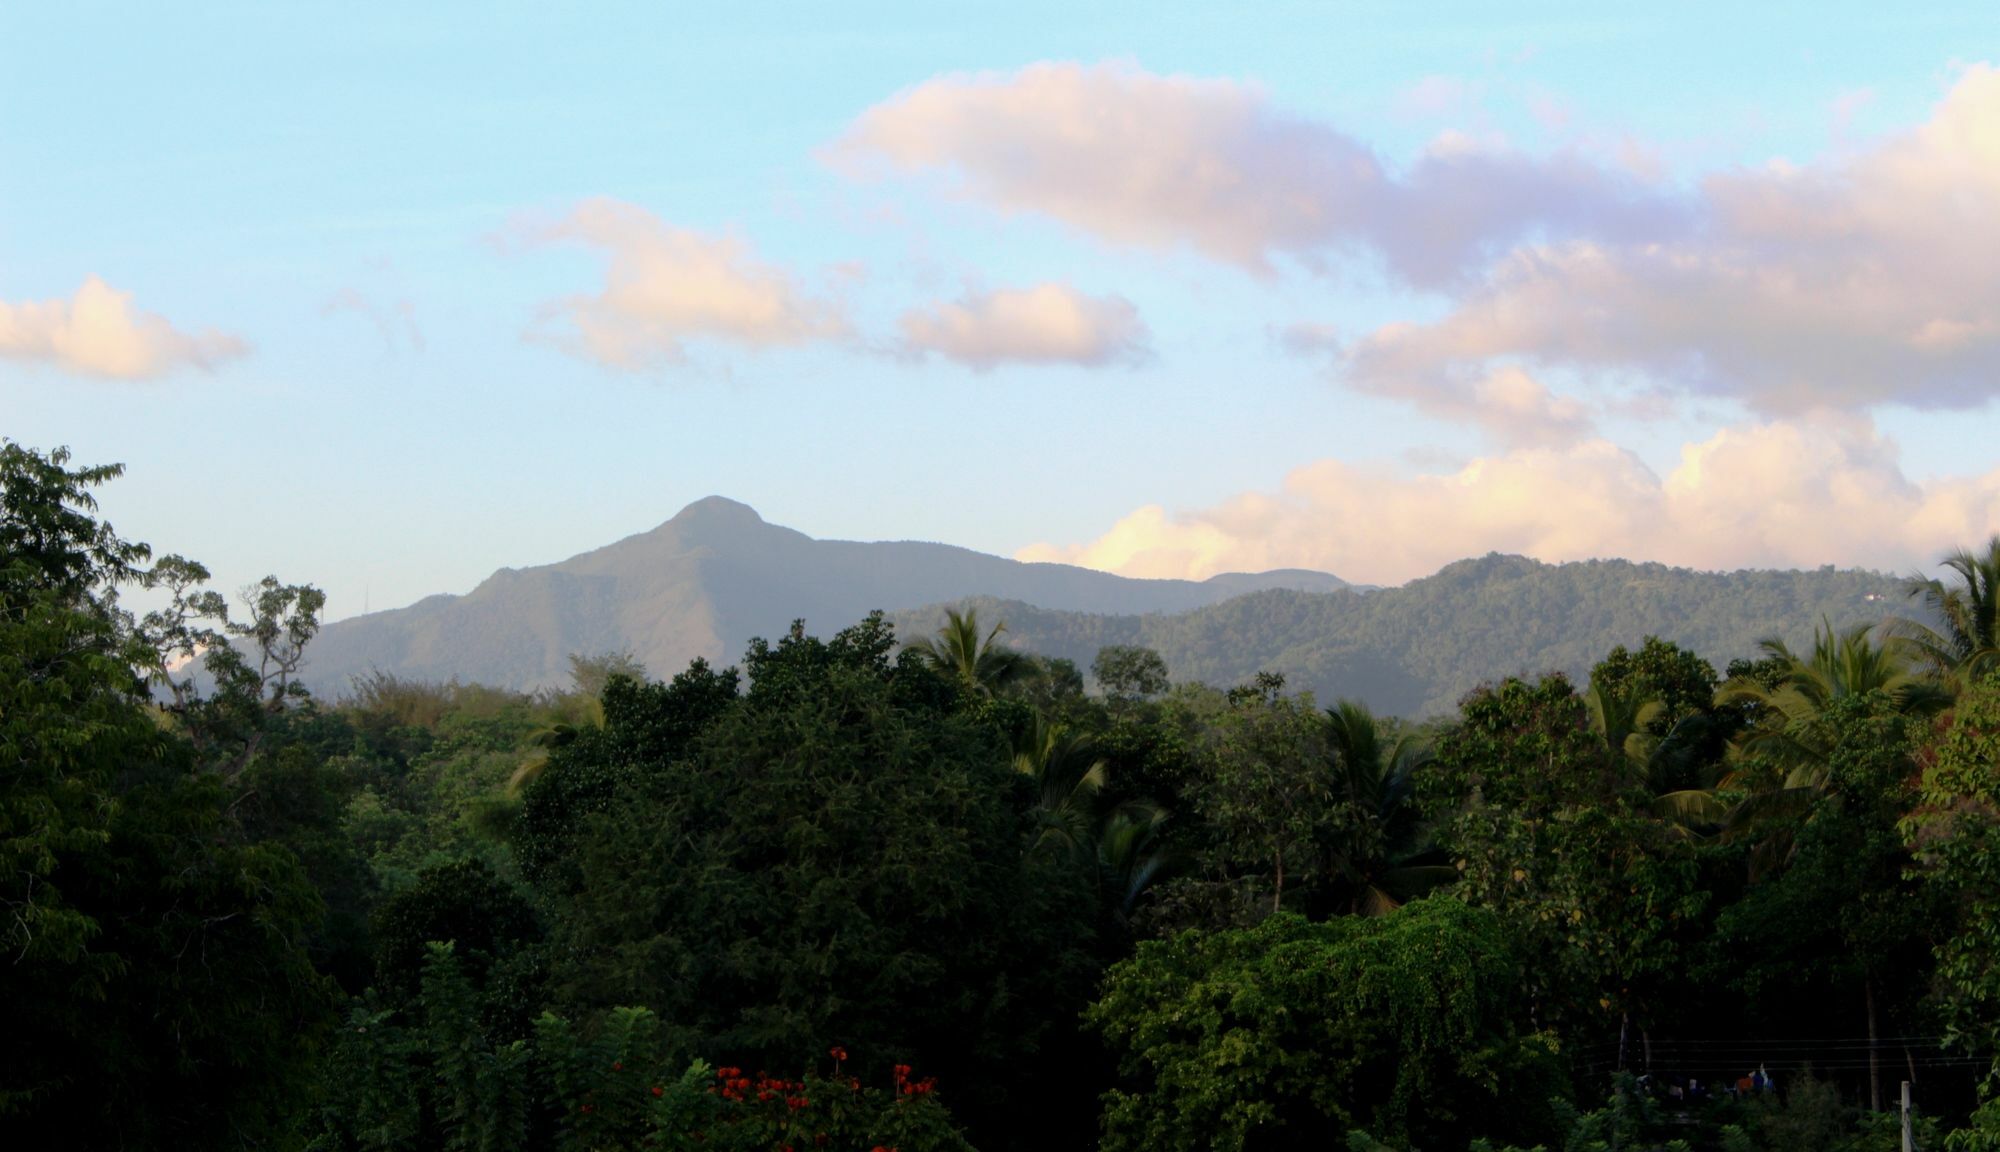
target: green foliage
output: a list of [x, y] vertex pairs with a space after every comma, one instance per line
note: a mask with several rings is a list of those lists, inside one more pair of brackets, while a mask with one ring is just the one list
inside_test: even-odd
[[1102, 997], [1085, 1015], [1118, 1055], [1123, 1084], [1105, 1095], [1104, 1143], [1106, 1151], [1323, 1147], [1357, 1124], [1429, 1148], [1510, 1120], [1497, 1106], [1504, 1099], [1545, 1099], [1552, 1089], [1548, 1043], [1517, 1018], [1520, 972], [1504, 928], [1495, 915], [1437, 896], [1384, 916], [1315, 923], [1282, 912], [1247, 930], [1196, 932], [1140, 945], [1136, 956], [1112, 968]]
[[[572, 660], [574, 688], [533, 693], [369, 674], [332, 708], [298, 687], [323, 602], [312, 586], [264, 580], [237, 621], [198, 563], [123, 541], [95, 517], [91, 489], [119, 473], [0, 443], [0, 1004], [0, 1130], [32, 1147], [297, 1147], [332, 1149], [926, 1149], [1075, 1147], [1101, 1119], [1106, 1148], [1542, 1147], [1888, 1152], [1896, 1118], [1849, 1104], [1921, 1067], [1924, 1146], [2000, 1147], [2000, 1077], [1975, 1109], [1974, 1072], [2000, 1055], [2000, 681], [1982, 673], [1992, 577], [1980, 556], [1952, 566], [1958, 585], [1921, 584], [1930, 633], [1822, 626], [1810, 652], [1773, 641], [1717, 688], [1703, 622], [1604, 656], [1581, 695], [1561, 676], [1504, 679], [1466, 695], [1456, 715], [1413, 729], [1346, 697], [1324, 711], [1286, 683], [1365, 684], [1372, 698], [1408, 699], [1497, 665], [1465, 658], [1497, 642], [1573, 669], [1602, 628], [1681, 612], [1690, 580], [1729, 596], [1692, 602], [1740, 638], [1875, 586], [1851, 573], [1697, 578], [1648, 566], [1474, 561], [1407, 589], [1321, 597], [1269, 594], [1179, 619], [1070, 621], [1105, 695], [1091, 698], [1073, 661], [1004, 649], [970, 610], [907, 651], [879, 612], [824, 641], [803, 630], [750, 645], [740, 672], [699, 662], [658, 683], [627, 652]], [[1622, 1077], [1604, 1107], [1585, 1112], [1563, 1082], [1645, 1065], [1674, 1080], [1771, 1045], [1782, 1092], [1698, 1100]], [[1524, 595], [1565, 630], [1554, 639], [1503, 606]], [[136, 620], [118, 600], [136, 582], [164, 605]], [[1480, 630], [1454, 636], [1448, 620], [1468, 603], [1487, 609]], [[1824, 1081], [1782, 1054], [1829, 1052]], [[1031, 640], [1050, 616], [1008, 608]], [[1162, 650], [1196, 678], [1168, 687]], [[1946, 1057], [1921, 1042], [1941, 1025], [1956, 1048]]]
[[[1977, 1054], [2000, 1061], [2000, 677], [1987, 677], [1961, 696], [1923, 771], [1920, 806], [1903, 824], [1905, 836], [1925, 867], [1929, 881], [1957, 910], [1954, 928], [1937, 950], [1938, 978], [1943, 988], [1940, 1007], [1953, 1040]], [[1984, 1085], [1988, 1094], [2000, 1089], [2000, 1065], [1998, 1061]]]
[[1280, 683], [1260, 683], [1230, 697], [1231, 705], [1216, 716], [1210, 731], [1206, 773], [1190, 794], [1194, 807], [1218, 836], [1217, 860], [1228, 867], [1254, 869], [1268, 880], [1271, 909], [1282, 907], [1288, 872], [1294, 885], [1314, 877], [1322, 862], [1318, 853], [1321, 831], [1333, 804], [1325, 726], [1310, 697], [1284, 697], [1277, 694]]
[[[1275, 670], [1321, 699], [1359, 698], [1379, 713], [1421, 718], [1448, 714], [1461, 697], [1497, 675], [1558, 670], [1580, 683], [1611, 647], [1650, 635], [1661, 637], [1717, 665], [1755, 654], [1755, 639], [1777, 632], [1792, 644], [1806, 641], [1822, 616], [1839, 622], [1880, 619], [1883, 599], [1900, 595], [1904, 582], [1892, 576], [1856, 571], [1753, 571], [1710, 573], [1612, 559], [1550, 565], [1517, 556], [1494, 555], [1460, 562], [1399, 587], [1362, 591], [1260, 591], [1192, 610], [1058, 611], [1011, 599], [978, 598], [961, 602], [985, 615], [1005, 615], [1013, 642], [1027, 651], [1085, 662], [1106, 646], [1146, 647], [1159, 653], [1181, 683], [1237, 684], [1261, 669]], [[899, 628], [929, 631], [941, 614], [932, 608], [891, 613]]]
[[915, 641], [907, 649], [920, 664], [958, 684], [965, 693], [977, 697], [992, 697], [1013, 690], [1039, 671], [1037, 665], [1023, 654], [996, 643], [1007, 627], [1003, 619], [981, 636], [976, 609], [967, 609], [963, 614], [948, 608], [946, 622], [936, 635]]
[[1139, 700], [1163, 694], [1169, 685], [1167, 664], [1159, 653], [1149, 648], [1127, 645], [1107, 645], [1099, 650], [1091, 665], [1092, 676], [1106, 696], [1114, 700]]
[[[542, 938], [541, 928], [530, 904], [481, 861], [471, 858], [425, 870], [411, 887], [385, 898], [374, 914], [373, 929], [377, 988], [393, 1003], [403, 1002], [417, 993], [431, 943], [450, 942], [455, 949], [454, 962], [472, 987], [483, 988], [496, 965], [502, 965]], [[510, 985], [507, 990], [516, 999], [526, 990]]]
[[1530, 986], [1550, 1019], [1650, 1011], [1681, 969], [1684, 946], [1705, 901], [1693, 862], [1650, 816], [1650, 796], [1634, 783], [1589, 724], [1586, 704], [1563, 677], [1550, 676], [1533, 683], [1512, 678], [1466, 698], [1459, 720], [1440, 737], [1434, 759], [1420, 778], [1419, 795], [1435, 822], [1437, 840], [1461, 875], [1459, 890], [1468, 901], [1503, 912], [1540, 958]]
[[286, 1127], [330, 1005], [329, 987], [307, 958], [306, 940], [318, 927], [323, 904], [292, 853], [280, 844], [246, 841], [232, 822], [230, 786], [196, 770], [195, 750], [146, 699], [144, 678], [160, 656], [116, 601], [117, 585], [139, 578], [147, 548], [125, 542], [91, 516], [90, 487], [119, 474], [115, 467], [68, 470], [66, 451], [45, 456], [0, 443], [0, 740], [0, 905], [6, 908], [0, 999], [9, 1009], [0, 1058], [0, 1124], [35, 1147], [235, 1147], [260, 1143]]
[[658, 1012], [668, 1041], [679, 1050], [771, 1068], [792, 1067], [837, 1041], [885, 1060], [920, 1058], [951, 1086], [976, 1124], [1010, 1087], [1035, 1074], [1026, 1058], [1067, 1030], [1090, 985], [1094, 876], [1065, 860], [1028, 853], [1038, 821], [998, 733], [972, 711], [936, 711], [923, 685], [937, 680], [921, 667], [887, 665], [888, 634], [872, 619], [825, 642], [796, 632], [777, 646], [752, 645], [749, 692], [715, 719], [678, 762], [605, 763], [627, 739], [625, 725], [651, 723], [643, 708], [626, 716], [609, 709], [602, 739], [580, 740], [554, 759], [535, 789], [562, 787], [573, 773], [617, 782], [577, 825], [574, 888], [564, 888], [562, 995], [573, 1005], [644, 1004]]
[[1896, 621], [1898, 639], [1909, 648], [1917, 660], [1958, 686], [1970, 685], [2000, 668], [2000, 535], [1990, 539], [1983, 554], [1961, 549], [1944, 558], [1941, 565], [1955, 577], [1951, 583], [1935, 578], [1913, 578], [1907, 585], [1907, 595], [1923, 604], [1924, 619]]

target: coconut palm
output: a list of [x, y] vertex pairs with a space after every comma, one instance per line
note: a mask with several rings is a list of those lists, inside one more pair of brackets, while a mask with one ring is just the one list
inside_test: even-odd
[[1106, 765], [1089, 739], [1062, 724], [1051, 722], [1037, 712], [1013, 734], [1013, 768], [1036, 783], [1038, 794], [1036, 810], [1039, 826], [1034, 835], [1032, 850], [1059, 849], [1079, 858], [1085, 855], [1091, 838], [1089, 833], [1097, 798], [1106, 781]]
[[1431, 757], [1427, 743], [1406, 732], [1387, 742], [1380, 723], [1364, 703], [1343, 698], [1325, 711], [1323, 725], [1330, 754], [1331, 792], [1345, 817], [1334, 831], [1328, 854], [1338, 904], [1345, 912], [1379, 916], [1457, 877], [1451, 866], [1418, 862], [1430, 848], [1429, 835], [1413, 800], [1415, 774]]
[[1916, 662], [1943, 677], [1954, 690], [2000, 668], [2000, 534], [1990, 540], [1983, 555], [1961, 549], [1943, 559], [1942, 566], [1957, 578], [1949, 585], [1942, 579], [1914, 577], [1905, 584], [1909, 596], [1925, 606], [1930, 623], [1905, 618], [1893, 622], [1898, 639]]
[[1837, 633], [1828, 621], [1816, 629], [1811, 654], [1797, 655], [1781, 639], [1767, 638], [1759, 643], [1760, 650], [1779, 663], [1781, 671], [1774, 685], [1742, 676], [1725, 683], [1717, 694], [1719, 702], [1754, 704], [1761, 718], [1739, 741], [1740, 752], [1760, 754], [1781, 765], [1823, 771], [1826, 750], [1818, 721], [1828, 707], [1842, 699], [1880, 693], [1897, 712], [1915, 715], [1936, 711], [1949, 703], [1949, 696], [1905, 656], [1902, 645], [1877, 642], [1870, 637], [1876, 626], [1862, 623]]
[[1100, 875], [1116, 916], [1121, 921], [1129, 918], [1139, 898], [1152, 885], [1175, 867], [1175, 856], [1164, 844], [1164, 830], [1168, 817], [1165, 810], [1150, 804], [1135, 802], [1121, 806], [1108, 815], [1099, 831], [1097, 853]]
[[1809, 810], [1829, 787], [1831, 747], [1823, 717], [1836, 702], [1876, 694], [1894, 710], [1911, 716], [1935, 712], [1950, 703], [1947, 691], [1907, 658], [1902, 645], [1873, 640], [1874, 625], [1859, 624], [1838, 632], [1825, 620], [1816, 630], [1811, 655], [1795, 654], [1781, 639], [1765, 639], [1758, 647], [1781, 668], [1773, 683], [1747, 677], [1733, 678], [1718, 691], [1718, 703], [1746, 703], [1756, 706], [1759, 717], [1731, 750], [1738, 768], [1722, 781], [1718, 789], [1744, 793], [1725, 821], [1725, 834], [1758, 840], [1751, 862], [1754, 874], [1780, 867], [1790, 858], [1792, 845], [1786, 826]]
[[1713, 827], [1726, 819], [1727, 807], [1707, 788], [1674, 788], [1674, 782], [1683, 776], [1672, 729], [1663, 736], [1655, 733], [1666, 706], [1655, 694], [1637, 685], [1613, 686], [1593, 681], [1582, 695], [1592, 729], [1603, 743], [1608, 762], [1623, 785], [1645, 791], [1653, 814], [1675, 836], [1689, 837], [1704, 826]]
[[995, 643], [1007, 627], [1003, 619], [982, 637], [976, 609], [969, 608], [962, 614], [954, 609], [946, 609], [947, 621], [934, 636], [915, 641], [907, 648], [922, 662], [941, 674], [958, 682], [967, 692], [979, 697], [994, 697], [1033, 677], [1036, 670], [1034, 663], [1027, 655]]

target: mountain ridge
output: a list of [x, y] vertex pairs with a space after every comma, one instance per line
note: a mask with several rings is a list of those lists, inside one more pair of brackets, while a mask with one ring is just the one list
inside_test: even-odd
[[824, 541], [764, 520], [750, 505], [715, 495], [692, 502], [657, 527], [550, 564], [500, 568], [467, 593], [428, 596], [411, 605], [333, 622], [317, 638], [305, 676], [317, 692], [338, 694], [352, 677], [376, 670], [425, 679], [463, 679], [528, 690], [567, 682], [569, 653], [629, 649], [654, 672], [670, 674], [698, 656], [720, 663], [733, 661], [752, 636], [779, 634], [797, 617], [830, 631], [876, 608], [910, 608], [982, 594], [1001, 595], [1068, 611], [1184, 611], [1252, 590], [1285, 585], [1318, 592], [1349, 586], [1336, 576], [1296, 569], [1270, 574], [1225, 574], [1206, 581], [1140, 580], [1068, 565], [1021, 562], [933, 541]]
[[1890, 574], [1838, 569], [1707, 572], [1614, 558], [1551, 564], [1500, 552], [1461, 560], [1398, 587], [1361, 589], [1326, 573], [1297, 569], [1217, 575], [1205, 581], [1139, 580], [1069, 565], [1021, 562], [937, 542], [820, 540], [766, 521], [747, 504], [714, 495], [691, 503], [659, 526], [551, 564], [499, 569], [471, 591], [329, 624], [314, 643], [304, 678], [321, 695], [339, 695], [354, 677], [376, 670], [418, 679], [475, 681], [519, 690], [567, 685], [570, 654], [630, 650], [655, 676], [672, 676], [698, 656], [718, 665], [736, 662], [752, 636], [780, 636], [796, 618], [826, 635], [882, 608], [906, 639], [935, 629], [947, 605], [977, 604], [985, 622], [1007, 619], [1009, 644], [1086, 666], [1104, 644], [1143, 644], [1160, 650], [1175, 678], [1234, 684], [1261, 670], [1284, 672], [1296, 688], [1361, 698], [1383, 712], [1423, 716], [1446, 710], [1474, 684], [1514, 672], [1560, 671], [1579, 676], [1614, 646], [1655, 634], [1689, 647], [1720, 667], [1769, 634], [1802, 644], [1822, 617], [1838, 624], [1881, 613], [1903, 584]]

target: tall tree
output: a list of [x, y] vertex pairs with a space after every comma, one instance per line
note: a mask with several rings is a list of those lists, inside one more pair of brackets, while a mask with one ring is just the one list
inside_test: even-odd
[[1409, 731], [1386, 739], [1382, 722], [1362, 703], [1344, 699], [1324, 711], [1334, 806], [1323, 837], [1328, 859], [1327, 882], [1339, 911], [1372, 915], [1383, 915], [1410, 899], [1457, 879], [1457, 871], [1449, 865], [1424, 859], [1431, 847], [1428, 829], [1415, 801], [1416, 774], [1432, 756], [1428, 743]]
[[1719, 787], [1740, 797], [1725, 821], [1730, 835], [1754, 839], [1758, 846], [1750, 861], [1755, 875], [1780, 867], [1792, 852], [1791, 828], [1830, 783], [1831, 728], [1823, 721], [1831, 709], [1847, 700], [1877, 695], [1890, 710], [1903, 715], [1925, 715], [1939, 710], [1950, 701], [1943, 689], [1906, 658], [1898, 646], [1875, 640], [1873, 624], [1857, 624], [1839, 631], [1823, 621], [1809, 654], [1794, 653], [1781, 639], [1765, 639], [1759, 646], [1766, 654], [1766, 674], [1733, 676], [1717, 693], [1720, 703], [1748, 705], [1756, 719], [1739, 737], [1733, 753], [1737, 766]]
[[0, 966], [0, 1003], [7, 1005], [7, 1028], [0, 1035], [0, 1126], [26, 1146], [53, 1148], [247, 1147], [268, 1144], [284, 1132], [330, 1008], [329, 987], [312, 966], [304, 943], [318, 925], [322, 903], [289, 850], [243, 839], [228, 807], [240, 797], [215, 773], [198, 771], [195, 750], [151, 701], [146, 680], [159, 656], [116, 602], [117, 587], [138, 578], [149, 549], [122, 540], [95, 517], [90, 489], [120, 474], [117, 467], [69, 469], [66, 451], [43, 454], [0, 443], [0, 842], [0, 936], [10, 960]]
[[1098, 797], [1107, 782], [1107, 766], [1089, 737], [1064, 724], [1050, 721], [1038, 712], [1031, 712], [1012, 735], [1012, 762], [1016, 772], [1033, 782], [1035, 794], [1033, 845], [1036, 850], [1056, 849], [1076, 859], [1093, 850], [1091, 832]]
[[947, 622], [936, 635], [914, 641], [907, 650], [925, 665], [955, 682], [970, 695], [987, 698], [1000, 695], [1031, 677], [1037, 668], [1027, 656], [997, 642], [1007, 628], [1003, 619], [982, 635], [976, 609], [969, 608], [963, 613], [947, 608]]
[[1970, 684], [2000, 666], [2000, 534], [1990, 539], [1983, 554], [1961, 549], [1944, 558], [1941, 565], [1952, 574], [1953, 580], [1917, 577], [1908, 581], [1908, 595], [1925, 607], [1928, 620], [1903, 620], [1896, 622], [1898, 635], [1911, 648], [1920, 662], [1959, 686]]

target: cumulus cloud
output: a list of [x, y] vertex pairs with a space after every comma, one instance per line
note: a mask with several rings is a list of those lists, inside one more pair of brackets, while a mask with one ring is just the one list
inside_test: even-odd
[[1201, 578], [1221, 572], [1303, 567], [1334, 572], [1350, 580], [1389, 584], [1427, 574], [1453, 560], [1490, 551], [1526, 554], [1552, 563], [1610, 555], [1706, 569], [1839, 563], [1903, 570], [1932, 563], [1940, 552], [2000, 533], [2000, 471], [1919, 483], [1902, 473], [1897, 447], [1861, 417], [1821, 414], [1807, 419], [1773, 421], [1723, 429], [1706, 441], [1684, 445], [1678, 465], [1662, 479], [1631, 453], [1599, 438], [1563, 447], [1529, 448], [1475, 460], [1455, 472], [1426, 475], [1329, 459], [1295, 470], [1276, 493], [1248, 492], [1208, 509], [1173, 515], [1157, 505], [1138, 508], [1093, 542], [1071, 546], [1037, 544], [1019, 553], [1019, 559], [1068, 562], [1134, 576]]
[[1298, 322], [1279, 331], [1278, 345], [1295, 355], [1328, 357], [1335, 365], [1360, 361], [1364, 370], [1349, 373], [1347, 382], [1361, 391], [1406, 401], [1433, 417], [1478, 427], [1503, 448], [1565, 444], [1593, 434], [1594, 424], [1587, 406], [1574, 398], [1559, 395], [1519, 366], [1502, 365], [1483, 375], [1469, 378], [1460, 373], [1396, 371], [1394, 365], [1370, 364], [1366, 356], [1379, 353], [1380, 334], [1370, 338], [1358, 355], [1351, 355], [1332, 326]]
[[1116, 244], [1151, 247], [1187, 245], [1215, 259], [1264, 272], [1280, 254], [1315, 265], [1340, 250], [1360, 248], [1377, 254], [1391, 271], [1418, 286], [1451, 284], [1491, 253], [1530, 232], [1551, 235], [1658, 235], [1678, 218], [1676, 203], [1627, 175], [1574, 156], [1534, 158], [1448, 139], [1401, 173], [1392, 172], [1370, 148], [1331, 126], [1276, 110], [1260, 87], [1235, 81], [1152, 74], [1127, 64], [1042, 63], [1008, 74], [953, 75], [933, 79], [866, 111], [826, 153], [836, 166], [859, 176], [878, 170], [947, 173], [962, 193], [1006, 212], [1046, 215]]
[[1094, 297], [1061, 283], [1047, 283], [1028, 288], [970, 292], [956, 302], [941, 302], [906, 312], [899, 321], [905, 345], [914, 352], [932, 352], [982, 371], [1007, 363], [1095, 366], [1135, 362], [1145, 357], [1149, 333], [1136, 308], [1120, 295]]
[[1886, 401], [1920, 407], [1965, 407], [1985, 403], [2000, 384], [2000, 153], [2000, 70], [1983, 66], [1966, 70], [1927, 123], [1856, 154], [1809, 166], [1785, 164], [1719, 173], [1701, 182], [1698, 228], [1681, 235], [1622, 242], [1602, 237], [1525, 245], [1496, 260], [1444, 318], [1429, 324], [1390, 324], [1351, 343], [1349, 378], [1364, 387], [1439, 392], [1465, 388], [1503, 362], [1635, 375], [1670, 391], [1738, 397], [1763, 414], [1793, 414], [1820, 407], [1863, 408]]
[[[1538, 398], [1550, 419], [1536, 432], [1503, 413], [1528, 394], [1518, 373], [1637, 385], [1669, 395], [1728, 396], [1766, 417], [1890, 403], [1933, 408], [1983, 405], [2000, 385], [2000, 68], [1966, 67], [1925, 123], [1862, 147], [1844, 147], [1816, 161], [1723, 169], [1676, 190], [1640, 173], [1637, 163], [1564, 151], [1542, 156], [1448, 132], [1411, 162], [1394, 166], [1338, 127], [1278, 109], [1259, 87], [1230, 80], [1154, 74], [1128, 64], [1040, 63], [1015, 72], [936, 77], [865, 111], [827, 153], [848, 172], [932, 173], [962, 195], [1005, 212], [1050, 217], [1117, 245], [1190, 248], [1217, 260], [1264, 272], [1281, 256], [1315, 268], [1359, 253], [1410, 285], [1443, 293], [1452, 307], [1434, 322], [1393, 324], [1346, 340], [1343, 378], [1355, 386], [1502, 429], [1501, 443], [1546, 442], [1579, 429], [1578, 414]], [[1432, 104], [1451, 93], [1438, 82], [1420, 92]]]
[[689, 340], [714, 339], [757, 350], [846, 337], [850, 329], [838, 302], [807, 296], [788, 271], [759, 261], [746, 243], [732, 236], [714, 237], [666, 224], [650, 212], [629, 203], [603, 198], [586, 201], [560, 222], [531, 231], [530, 238], [540, 242], [573, 242], [600, 250], [609, 258], [602, 291], [555, 301], [546, 314], [568, 325], [562, 341], [580, 354], [614, 367], [629, 369], [684, 361]]
[[239, 337], [212, 329], [192, 334], [177, 329], [163, 317], [133, 307], [131, 292], [118, 291], [93, 275], [70, 298], [12, 304], [0, 300], [0, 357], [47, 364], [80, 375], [133, 380], [159, 377], [189, 365], [206, 370], [248, 352], [250, 346]]

